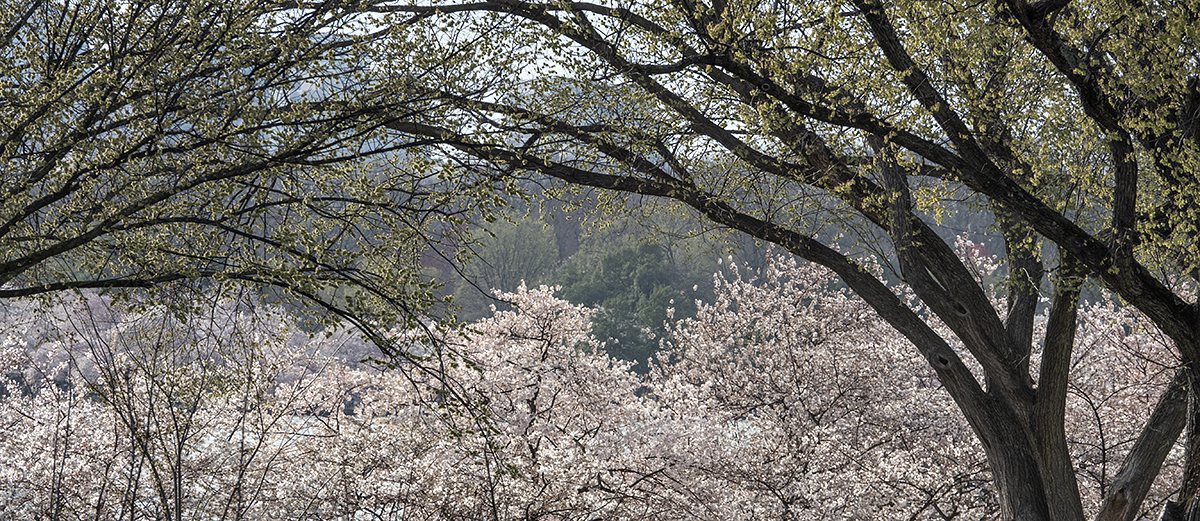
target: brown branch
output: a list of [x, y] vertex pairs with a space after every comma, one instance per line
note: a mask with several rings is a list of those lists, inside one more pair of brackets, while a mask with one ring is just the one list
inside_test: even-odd
[[1187, 371], [1181, 367], [1159, 399], [1133, 447], [1125, 458], [1110, 487], [1109, 491], [1093, 521], [1132, 521], [1138, 517], [1141, 505], [1167, 457], [1187, 423], [1188, 409]]

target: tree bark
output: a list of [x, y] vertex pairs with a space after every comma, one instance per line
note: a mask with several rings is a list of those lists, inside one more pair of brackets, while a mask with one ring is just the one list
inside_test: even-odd
[[1197, 395], [1196, 386], [1200, 381], [1200, 369], [1193, 366], [1187, 366], [1186, 371], [1188, 378], [1187, 386], [1188, 394], [1186, 429], [1184, 438], [1185, 450], [1185, 461], [1181, 487], [1177, 499], [1168, 503], [1163, 512], [1162, 519], [1172, 521], [1179, 520], [1200, 521], [1200, 423], [1200, 396]]

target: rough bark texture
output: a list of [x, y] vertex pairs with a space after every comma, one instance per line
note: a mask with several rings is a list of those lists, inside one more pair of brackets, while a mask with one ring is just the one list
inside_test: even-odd
[[1182, 484], [1176, 500], [1169, 510], [1164, 510], [1164, 516], [1169, 511], [1172, 516], [1176, 516], [1180, 519], [1189, 521], [1200, 520], [1200, 404], [1195, 387], [1200, 381], [1200, 371], [1194, 366], [1187, 367], [1189, 397], [1187, 407], [1187, 425], [1184, 438], [1185, 454], [1185, 464], [1182, 480]]

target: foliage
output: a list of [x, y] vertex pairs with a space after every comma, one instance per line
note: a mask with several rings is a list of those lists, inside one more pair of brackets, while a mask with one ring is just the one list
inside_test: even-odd
[[603, 253], [594, 267], [579, 263], [565, 265], [554, 278], [561, 288], [557, 294], [569, 301], [599, 309], [592, 319], [592, 333], [598, 338], [606, 340], [606, 350], [615, 357], [636, 363], [635, 370], [645, 373], [658, 350], [659, 339], [665, 334], [668, 309], [672, 309], [680, 319], [694, 315], [697, 292], [686, 270], [667, 259], [663, 246], [647, 243], [633, 243]]
[[[406, 153], [409, 143], [379, 140], [380, 114], [409, 114], [422, 109], [422, 97], [391, 90], [386, 101], [372, 93], [384, 74], [364, 59], [365, 44], [379, 42], [384, 33], [358, 6], [333, 2], [306, 4], [268, 0], [134, 2], [7, 1], [0, 9], [0, 280], [0, 297], [7, 298], [83, 288], [155, 288], [180, 279], [233, 280], [273, 287], [291, 299], [303, 299], [335, 320], [352, 318], [373, 335], [395, 323], [415, 320], [434, 303], [429, 282], [419, 277], [416, 259], [425, 245], [454, 230], [473, 193], [424, 165], [420, 154]], [[389, 51], [402, 54], [409, 50], [393, 45]]]
[[163, 304], [117, 315], [92, 313], [106, 308], [83, 300], [65, 302], [58, 310], [36, 310], [32, 317], [41, 330], [30, 339], [47, 358], [31, 360], [10, 331], [5, 347], [18, 352], [9, 362], [22, 362], [17, 377], [35, 392], [15, 392], [11, 386], [2, 408], [6, 427], [3, 437], [4, 476], [3, 517], [17, 519], [63, 519], [94, 515], [102, 519], [269, 518], [273, 502], [262, 498], [286, 497], [275, 477], [284, 470], [295, 441], [314, 420], [296, 416], [312, 406], [300, 392], [312, 384], [313, 370], [304, 367], [305, 351], [325, 349], [320, 342], [295, 347], [290, 341], [296, 330], [283, 316], [264, 309], [252, 310], [244, 302], [228, 301], [213, 304], [203, 316], [179, 315]]

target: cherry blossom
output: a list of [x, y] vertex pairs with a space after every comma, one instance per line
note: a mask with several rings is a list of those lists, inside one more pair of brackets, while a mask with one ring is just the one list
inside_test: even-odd
[[[716, 277], [714, 302], [698, 304], [695, 318], [668, 322], [661, 361], [644, 377], [610, 356], [588, 330], [592, 310], [565, 302], [546, 286], [496, 294], [514, 307], [452, 331], [395, 333], [426, 371], [402, 362], [373, 367], [338, 357], [346, 336], [305, 335], [288, 316], [236, 291], [215, 290], [185, 312], [162, 305], [115, 306], [93, 296], [78, 301], [6, 304], [0, 356], [6, 388], [0, 400], [0, 519], [712, 519], [994, 519], [999, 513], [983, 450], [955, 406], [913, 348], [821, 267], [777, 257], [755, 274], [730, 266]], [[1168, 344], [1138, 313], [1103, 298], [1081, 311], [1068, 406], [1067, 431], [1086, 508], [1094, 509], [1178, 363]], [[1181, 454], [1174, 454], [1147, 502], [1152, 509], [1171, 493]], [[980, 258], [980, 281], [996, 269]]]

